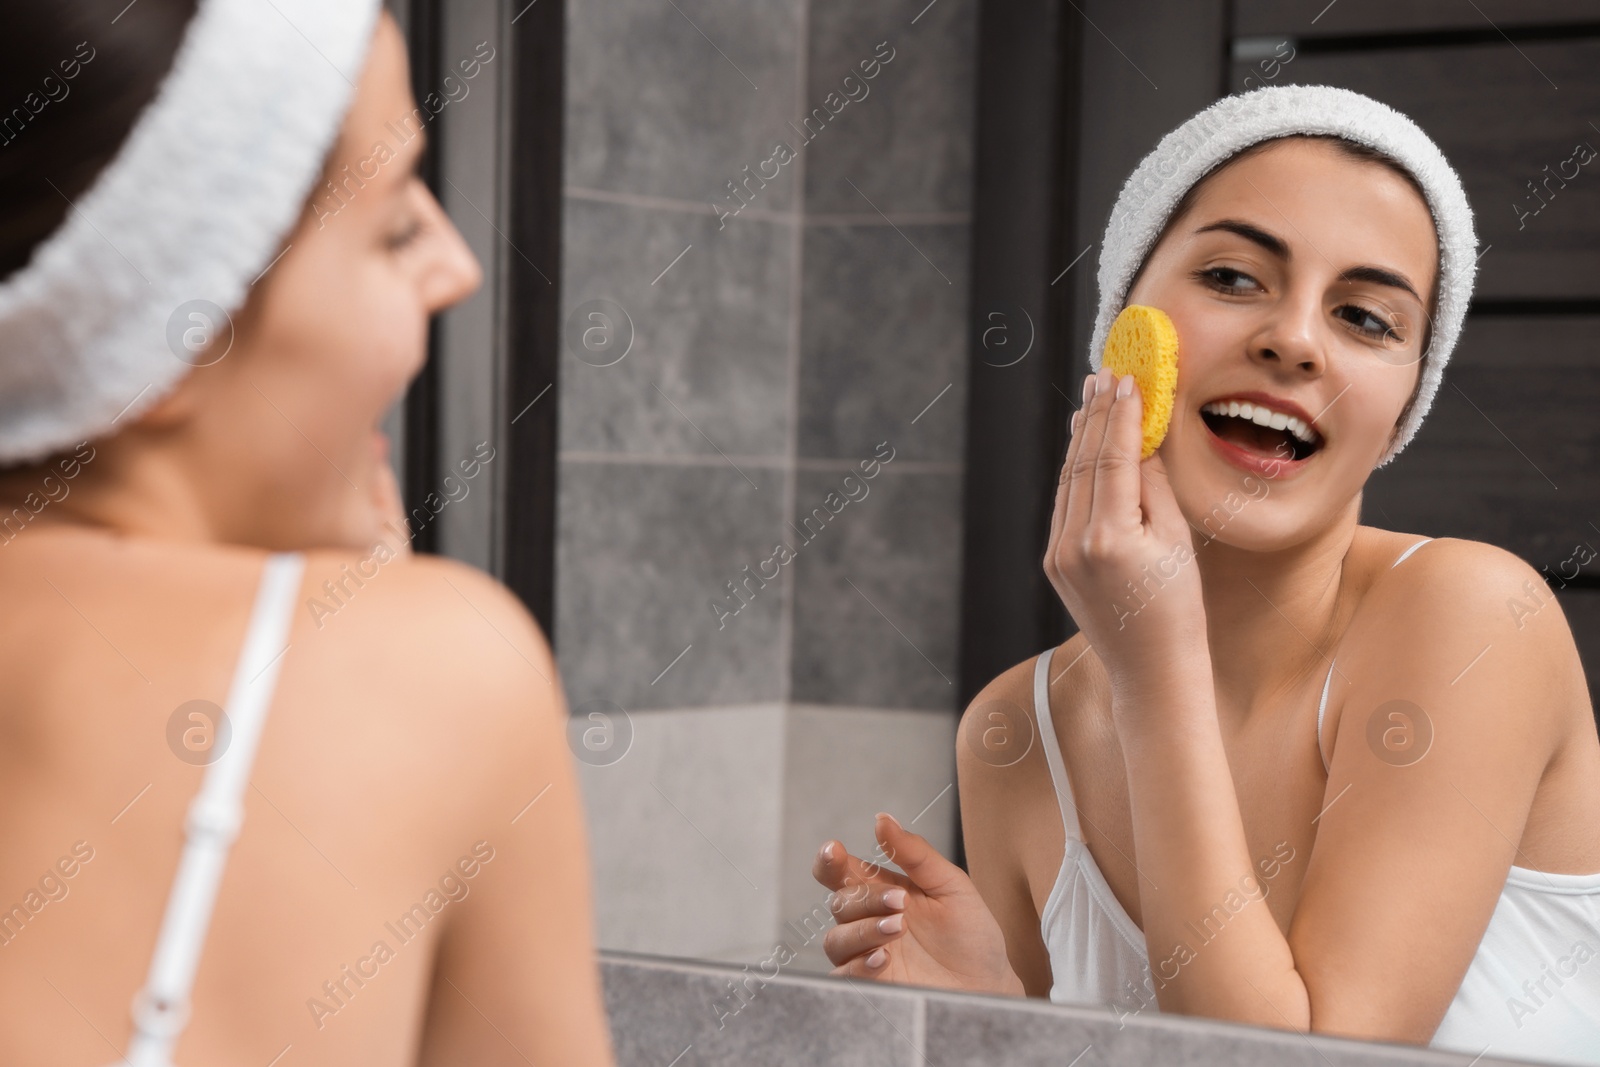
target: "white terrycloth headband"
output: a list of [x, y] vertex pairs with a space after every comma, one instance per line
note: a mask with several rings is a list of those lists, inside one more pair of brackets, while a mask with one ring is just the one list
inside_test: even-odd
[[1109, 328], [1125, 303], [1130, 282], [1183, 194], [1213, 168], [1254, 143], [1291, 134], [1335, 134], [1383, 151], [1404, 166], [1422, 186], [1438, 233], [1440, 250], [1439, 297], [1429, 350], [1423, 360], [1416, 401], [1377, 467], [1385, 466], [1411, 440], [1431, 406], [1466, 314], [1476, 271], [1477, 254], [1472, 211], [1459, 178], [1437, 146], [1411, 119], [1385, 104], [1347, 89], [1314, 85], [1269, 86], [1220, 99], [1166, 135], [1138, 165], [1121, 190], [1104, 235], [1098, 273], [1100, 303], [1089, 351], [1090, 366], [1097, 371]]
[[193, 366], [169, 347], [169, 321], [182, 304], [203, 299], [231, 312], [242, 304], [252, 283], [277, 255], [349, 107], [375, 29], [379, 0], [200, 0], [167, 75], [115, 156], [22, 269], [0, 284], [0, 464], [30, 461], [106, 432], [150, 407]]

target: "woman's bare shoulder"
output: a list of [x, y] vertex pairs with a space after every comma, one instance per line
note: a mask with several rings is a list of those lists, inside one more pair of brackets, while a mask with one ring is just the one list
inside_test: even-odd
[[[548, 784], [566, 782], [565, 716], [556, 669], [546, 637], [515, 595], [489, 575], [457, 561], [427, 556], [375, 556], [355, 550], [308, 549], [253, 780], [320, 847], [331, 841], [351, 858], [381, 845], [416, 862], [396, 860], [396, 871], [409, 878], [499, 819], [509, 820]], [[222, 705], [230, 690], [267, 553], [257, 547], [183, 544], [70, 531], [29, 530], [0, 552], [0, 598], [21, 609], [0, 617], [0, 663], [16, 694], [0, 704], [0, 726], [32, 739], [33, 752], [74, 751], [55, 771], [64, 796], [100, 790], [102, 806], [137, 776], [179, 804], [196, 789], [191, 761], [173, 760], [168, 731], [175, 706], [197, 699]], [[97, 708], [90, 729], [70, 708]]]
[[[1397, 551], [1379, 563], [1344, 643], [1352, 663], [1364, 656], [1380, 662], [1410, 661], [1418, 664], [1445, 647], [1457, 653], [1463, 675], [1479, 655], [1512, 656], [1520, 672], [1552, 687], [1550, 700], [1541, 702], [1559, 720], [1578, 713], [1589, 714], [1581, 663], [1571, 629], [1553, 591], [1535, 566], [1513, 552], [1488, 543], [1463, 538], [1439, 537], [1429, 540], [1396, 564]], [[1400, 544], [1403, 552], [1407, 539], [1397, 537], [1387, 548]]]
[[335, 550], [306, 552], [306, 567], [296, 625], [312, 662], [364, 679], [375, 688], [408, 694], [403, 710], [424, 718], [439, 714], [460, 715], [468, 707], [479, 729], [491, 727], [497, 715], [516, 719], [532, 712], [552, 712], [559, 707], [559, 678], [547, 636], [517, 596], [495, 578], [473, 566], [443, 556], [401, 555], [380, 563], [373, 557]]
[[[958, 768], [964, 775], [1026, 789], [1032, 775], [999, 773], [1018, 768], [1035, 767], [1039, 775], [1047, 775], [1038, 725], [1035, 681], [1039, 658], [1036, 654], [1008, 668], [983, 687], [964, 710], [958, 733]], [[1095, 699], [1100, 690], [1099, 662], [1081, 631], [1054, 649], [1051, 655], [1048, 700], [1056, 735], [1061, 736], [1061, 724], [1086, 702]]]
[[[1450, 537], [1422, 538], [1374, 530], [1386, 536], [1365, 598], [1391, 609], [1403, 602], [1424, 603], [1430, 608], [1461, 613], [1456, 620], [1490, 623], [1500, 619], [1518, 630], [1526, 630], [1533, 614], [1545, 603], [1554, 608], [1553, 617], [1560, 614], [1552, 591], [1539, 572], [1520, 556], [1499, 546], [1469, 539]], [[1378, 626], [1395, 618], [1392, 610], [1376, 610], [1362, 613]], [[1519, 608], [1527, 608], [1530, 619], [1524, 619]]]
[[289, 713], [317, 730], [318, 743], [361, 765], [345, 771], [357, 792], [389, 798], [390, 817], [412, 811], [446, 834], [439, 847], [456, 847], [445, 826], [489, 825], [485, 820], [509, 820], [547, 783], [561, 779], [567, 758], [565, 708], [554, 658], [543, 631], [515, 594], [491, 576], [467, 564], [435, 555], [400, 556], [379, 565], [339, 551], [307, 551], [301, 602], [284, 666], [282, 698]]
[[[497, 683], [507, 676], [553, 679], [548, 640], [517, 597], [492, 577], [472, 566], [442, 557], [397, 553], [384, 546], [374, 551], [328, 548], [302, 550], [305, 566], [289, 636], [295, 660], [339, 661], [348, 666], [378, 658], [389, 670], [366, 679], [376, 686], [412, 673]], [[19, 536], [0, 557], [0, 595], [10, 603], [83, 616], [137, 663], [147, 658], [158, 673], [235, 655], [269, 552], [254, 546], [184, 543], [63, 527]], [[37, 635], [38, 627], [21, 627], [13, 634], [20, 642]]]
[[[305, 620], [318, 632], [329, 630], [346, 616], [363, 618], [365, 624], [381, 631], [385, 624], [415, 627], [435, 625], [448, 630], [469, 618], [478, 618], [480, 626], [515, 631], [547, 652], [546, 638], [520, 600], [498, 580], [474, 566], [443, 556], [410, 554], [387, 557], [335, 549], [307, 550], [303, 584]], [[405, 613], [399, 619], [365, 605], [368, 601]]]

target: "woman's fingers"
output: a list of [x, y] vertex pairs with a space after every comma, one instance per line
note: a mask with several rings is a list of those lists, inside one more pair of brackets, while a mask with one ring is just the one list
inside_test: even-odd
[[897, 886], [903, 887], [908, 884], [905, 878], [876, 864], [850, 855], [841, 842], [830, 840], [823, 845], [814, 860], [812, 873], [815, 880], [835, 892], [864, 893], [863, 885], [886, 888]]
[[945, 895], [970, 885], [970, 880], [963, 870], [940, 854], [925, 838], [906, 829], [889, 813], [879, 813], [875, 823], [875, 832], [887, 858], [901, 868], [912, 884], [930, 897]]
[[837, 924], [842, 925], [868, 917], [884, 917], [904, 912], [909, 896], [909, 890], [897, 886], [893, 887], [867, 882], [860, 882], [836, 891], [828, 903]]
[[880, 947], [867, 954], [856, 957], [841, 965], [837, 966], [829, 973], [834, 976], [870, 979], [880, 979], [889, 960], [891, 949]]
[[1105, 446], [1108, 418], [1113, 401], [1115, 375], [1104, 367], [1093, 376], [1095, 384], [1094, 393], [1084, 406], [1078, 434], [1082, 439], [1075, 461], [1068, 472], [1073, 490], [1068, 499], [1063, 532], [1066, 537], [1080, 536], [1088, 526], [1094, 505], [1094, 487], [1100, 471], [1100, 458]]
[[1082, 392], [1084, 399], [1079, 409], [1074, 412], [1069, 443], [1058, 479], [1058, 485], [1047, 543], [1047, 575], [1054, 578], [1055, 555], [1066, 524], [1072, 484], [1072, 473], [1083, 446], [1084, 424], [1088, 411], [1091, 385], [1095, 376], [1087, 376], [1084, 382]]
[[859, 956], [867, 955], [902, 936], [905, 920], [903, 915], [895, 914], [879, 918], [866, 918], [837, 925], [826, 932], [823, 943], [824, 952], [833, 964], [842, 965]]
[[1141, 523], [1139, 458], [1142, 451], [1141, 409], [1142, 397], [1131, 375], [1120, 377], [1111, 389], [1104, 415], [1104, 433], [1096, 457], [1092, 511], [1098, 521], [1112, 524], [1109, 528], [1121, 532], [1136, 530]]

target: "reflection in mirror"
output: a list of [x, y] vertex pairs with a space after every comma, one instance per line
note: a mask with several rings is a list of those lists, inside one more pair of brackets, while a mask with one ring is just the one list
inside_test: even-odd
[[[828, 836], [868, 849], [876, 810], [898, 811], [946, 855], [956, 852], [955, 764], [963, 442], [976, 12], [971, 0], [945, 0], [923, 13], [840, 9], [803, 18], [800, 4], [737, 12], [700, 6], [574, 5], [569, 13], [556, 637], [594, 836], [598, 918], [606, 947], [760, 964], [787, 930], [796, 971], [828, 972], [821, 933], [833, 924], [808, 859]], [[609, 56], [646, 57], [620, 71]]]
[[[556, 639], [592, 836], [600, 942], [605, 948], [735, 963], [745, 974], [706, 1010], [733, 1026], [776, 973], [827, 974], [1098, 1006], [1121, 1017], [1160, 1012], [1552, 1063], [1600, 1063], [1600, 830], [1600, 748], [1584, 668], [1600, 651], [1592, 429], [1568, 387], [1529, 384], [1504, 355], [1522, 350], [1592, 397], [1596, 376], [1592, 252], [1505, 220], [1500, 195], [1581, 128], [1576, 111], [1551, 110], [1539, 67], [1574, 70], [1595, 57], [1592, 35], [1545, 45], [1537, 67], [1512, 48], [1464, 52], [1465, 23], [1352, 2], [1323, 21], [1252, 3], [1176, 15], [1157, 4], [1026, 5], [1037, 26], [957, 0], [913, 8], [578, 5], [569, 11]], [[1093, 377], [1112, 318], [1128, 304], [1158, 309], [1177, 340], [1176, 365], [1134, 348]], [[1540, 207], [1600, 241], [1600, 208], [1565, 188]], [[1465, 88], [1428, 73], [1456, 61], [1482, 67]], [[1515, 33], [1554, 35], [1564, 16], [1554, 5]]]

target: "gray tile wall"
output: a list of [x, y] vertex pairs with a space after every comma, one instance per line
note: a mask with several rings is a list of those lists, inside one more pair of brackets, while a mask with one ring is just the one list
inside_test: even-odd
[[[556, 646], [571, 699], [607, 698], [633, 710], [796, 699], [812, 703], [954, 709], [966, 312], [976, 0], [942, 0], [931, 6], [788, 0], [755, 6], [717, 0], [623, 1], [570, 8], [563, 292], [570, 323], [560, 382], [560, 477]], [[759, 568], [782, 541], [797, 557], [770, 584], [755, 580], [737, 617], [721, 617], [712, 601], [738, 606], [726, 585]], [[801, 520], [836, 490], [853, 497], [811, 542]], [[842, 481], [884, 441], [895, 457], [862, 490]], [[734, 216], [728, 181], [741, 181], [750, 203]], [[782, 141], [795, 158], [764, 165]], [[598, 299], [624, 310], [590, 318]]]
[[782, 956], [769, 953], [765, 967], [733, 968], [603, 953], [601, 971], [618, 1067], [773, 1067], [803, 1064], [872, 1067], [1063, 1067], [1080, 1062], [1101, 1067], [1144, 1067], [1150, 1063], [1203, 1067], [1490, 1067], [1518, 1062], [1485, 1055], [1293, 1033], [1176, 1015], [1144, 1014], [1119, 1017], [1110, 1011], [1023, 999], [979, 996], [851, 980], [798, 977], [784, 971]]
[[[603, 945], [724, 956], [757, 949], [806, 881], [811, 851], [827, 834], [857, 841], [882, 805], [908, 821], [952, 778], [958, 610], [976, 0], [861, 4], [841, 0], [616, 0], [569, 5], [563, 277], [567, 330], [559, 383], [560, 429], [555, 645], [569, 704], [611, 701], [635, 718], [632, 766], [586, 767], [583, 781], [594, 846]], [[845, 774], [824, 739], [885, 738], [870, 773]], [[656, 901], [677, 901], [693, 918], [670, 924], [630, 887], [649, 872]], [[931, 809], [917, 826], [945, 848], [953, 836], [953, 805]], [[705, 851], [699, 876], [684, 875], [684, 849]], [[737, 730], [711, 726], [739, 713], [752, 717]], [[674, 813], [663, 790], [691, 806]]]

